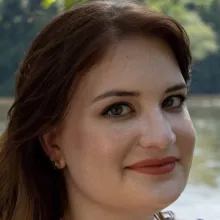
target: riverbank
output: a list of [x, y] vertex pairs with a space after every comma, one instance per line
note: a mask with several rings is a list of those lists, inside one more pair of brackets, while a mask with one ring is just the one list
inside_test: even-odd
[[[172, 210], [176, 215], [178, 220], [195, 220], [199, 218], [206, 220], [220, 220], [220, 213], [219, 204], [220, 198], [220, 150], [219, 146], [220, 138], [219, 132], [220, 128], [220, 95], [194, 95], [189, 97], [188, 102], [189, 110], [197, 132], [197, 139], [193, 163], [188, 184], [185, 191], [178, 200], [165, 210]], [[0, 98], [0, 134], [4, 131], [6, 123], [6, 113], [13, 101], [13, 98]]]
[[[187, 104], [190, 108], [193, 107], [202, 107], [206, 108], [213, 107], [211, 108], [216, 107], [220, 108], [220, 94], [217, 94], [213, 95], [189, 95], [188, 99], [187, 100]], [[13, 97], [0, 97], [0, 105], [5, 105], [9, 106], [11, 105], [13, 101]]]
[[13, 101], [13, 98], [0, 97], [0, 105], [11, 105]]

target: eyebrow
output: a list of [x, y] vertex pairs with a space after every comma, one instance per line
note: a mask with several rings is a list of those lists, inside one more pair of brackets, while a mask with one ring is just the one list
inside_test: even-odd
[[[136, 97], [140, 96], [140, 92], [136, 91], [132, 91], [118, 90], [111, 90], [109, 91], [108, 91], [96, 97], [92, 102], [93, 103], [102, 99], [115, 96], [118, 97], [124, 97], [128, 96], [132, 97]], [[188, 86], [184, 83], [179, 83], [181, 84], [177, 84], [168, 88], [169, 89], [166, 89], [165, 93], [168, 93], [177, 91], [182, 89], [186, 89], [187, 87]]]
[[187, 85], [184, 83], [181, 83], [177, 84], [168, 88], [169, 89], [166, 89], [165, 93], [175, 92], [176, 91], [184, 89], [187, 89]]
[[133, 96], [138, 96], [141, 94], [138, 92], [134, 91], [130, 91], [116, 90], [113, 90], [109, 91], [98, 96], [92, 101], [95, 102], [102, 99], [109, 97], [115, 96], [118, 97]]

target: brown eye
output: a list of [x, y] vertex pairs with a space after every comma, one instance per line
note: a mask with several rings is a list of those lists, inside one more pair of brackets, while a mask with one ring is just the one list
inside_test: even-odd
[[181, 108], [186, 98], [187, 97], [185, 97], [182, 95], [177, 95], [175, 96], [170, 96], [163, 101], [162, 106], [164, 108], [173, 108], [173, 109], [177, 108]]
[[105, 112], [101, 114], [104, 116], [115, 117], [123, 117], [131, 113], [132, 111], [131, 107], [126, 103], [118, 103], [114, 104], [107, 108], [107, 110], [103, 111]]

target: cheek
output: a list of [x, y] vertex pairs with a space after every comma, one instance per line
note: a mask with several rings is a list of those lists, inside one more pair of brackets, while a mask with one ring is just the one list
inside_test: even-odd
[[81, 129], [78, 139], [81, 139], [82, 143], [81, 144], [81, 150], [84, 150], [84, 152], [88, 152], [102, 162], [107, 163], [107, 162], [111, 163], [115, 163], [115, 162], [119, 163], [127, 153], [132, 145], [134, 138], [134, 128], [131, 126], [127, 126], [126, 123], [111, 123], [107, 122], [107, 123], [102, 122], [102, 123], [89, 122], [88, 124], [95, 124], [97, 125], [91, 128], [93, 129], [85, 127]]
[[[75, 132], [68, 130], [63, 138], [65, 139], [65, 144], [63, 143], [65, 157], [67, 164], [67, 180], [70, 186], [73, 184], [88, 194], [90, 197], [95, 198], [97, 193], [102, 195], [102, 197], [111, 197], [113, 192], [120, 188], [121, 180], [121, 171], [124, 159], [126, 157], [129, 146], [132, 146], [129, 137], [129, 133], [125, 131], [119, 132], [116, 128], [105, 126], [106, 127], [97, 126], [88, 128], [81, 125]], [[106, 192], [106, 188], [109, 188], [108, 192]]]
[[99, 170], [104, 169], [110, 169], [113, 167], [121, 167], [123, 159], [127, 153], [131, 135], [126, 129], [121, 130], [117, 127], [109, 126], [105, 126], [105, 127], [97, 125], [88, 127], [87, 124], [94, 125], [94, 123], [90, 122], [86, 122], [84, 126], [84, 122], [76, 129], [71, 128], [67, 128], [63, 137], [63, 144], [64, 152], [66, 159], [68, 165], [71, 170], [76, 166], [81, 169], [85, 169], [90, 170], [99, 167]]
[[183, 165], [188, 171], [189, 173], [189, 169], [190, 169], [193, 156], [194, 149], [195, 145], [196, 137], [195, 131], [191, 120], [188, 114], [186, 114], [178, 125], [176, 126], [175, 131], [177, 139], [177, 144], [182, 161]]

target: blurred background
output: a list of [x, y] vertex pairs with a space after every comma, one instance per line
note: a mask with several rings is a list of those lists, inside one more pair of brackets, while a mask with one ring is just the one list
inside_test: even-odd
[[[161, 11], [177, 19], [185, 28], [190, 36], [192, 53], [194, 60], [192, 68], [192, 80], [189, 99], [187, 104], [193, 120], [197, 133], [197, 141], [193, 165], [188, 185], [180, 198], [167, 209], [174, 211], [180, 220], [195, 220], [201, 218], [205, 220], [220, 220], [220, 145], [217, 143], [220, 142], [220, 0], [138, 0], [141, 2], [148, 5], [155, 10]], [[30, 43], [44, 25], [54, 17], [57, 13], [70, 7], [75, 4], [89, 1], [87, 0], [76, 1], [72, 0], [0, 0], [0, 103], [0, 134], [4, 129], [7, 122], [6, 116], [7, 111], [11, 104], [13, 99], [15, 74], [19, 64], [23, 57]]]

